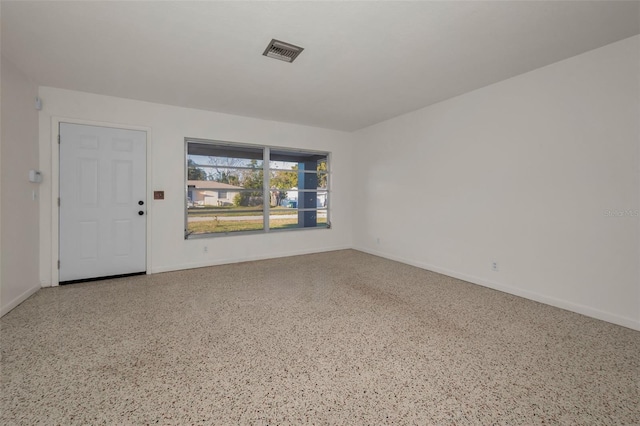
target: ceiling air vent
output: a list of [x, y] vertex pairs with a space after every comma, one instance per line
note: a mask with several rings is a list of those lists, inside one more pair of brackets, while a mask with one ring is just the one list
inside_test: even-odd
[[304, 49], [304, 48], [287, 43], [274, 39], [272, 40], [264, 51], [263, 55], [271, 58], [277, 59], [288, 62], [293, 62], [297, 57]]

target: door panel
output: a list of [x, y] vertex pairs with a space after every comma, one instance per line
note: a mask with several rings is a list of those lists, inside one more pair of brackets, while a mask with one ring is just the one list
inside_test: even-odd
[[127, 256], [131, 254], [131, 241], [129, 237], [132, 231], [132, 224], [130, 220], [114, 220], [114, 254], [117, 256]]
[[98, 203], [99, 188], [98, 185], [98, 159], [78, 158], [78, 162], [77, 183], [79, 187], [79, 196], [80, 204], [85, 207], [97, 207]]
[[146, 270], [146, 132], [102, 127], [60, 123], [60, 282], [142, 272]]
[[113, 187], [112, 198], [114, 204], [123, 205], [128, 205], [128, 204], [132, 198], [132, 173], [133, 165], [131, 161], [114, 161], [112, 164]]
[[97, 259], [98, 255], [98, 243], [99, 235], [98, 228], [99, 224], [95, 221], [82, 221], [80, 224], [79, 249], [80, 247], [79, 255], [81, 260], [90, 260]]

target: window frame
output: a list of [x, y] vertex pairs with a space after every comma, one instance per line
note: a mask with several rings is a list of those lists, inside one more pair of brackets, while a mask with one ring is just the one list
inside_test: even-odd
[[[252, 235], [267, 234], [273, 232], [282, 232], [306, 230], [328, 230], [332, 229], [331, 218], [331, 159], [332, 153], [328, 151], [323, 151], [276, 146], [224, 141], [185, 137], [184, 146], [184, 239], [214, 238], [241, 235]], [[188, 229], [189, 213], [188, 209], [189, 143], [206, 144], [222, 147], [227, 147], [243, 149], [262, 149], [263, 193], [263, 229], [227, 232], [191, 233]], [[319, 191], [325, 193], [325, 206], [306, 209], [295, 209], [299, 211], [326, 211], [327, 219], [325, 226], [283, 228], [270, 228], [269, 220], [271, 207], [270, 199], [271, 195], [270, 172], [277, 169], [270, 169], [271, 149], [281, 152], [285, 152], [293, 154], [321, 155], [326, 157], [326, 171], [322, 173], [326, 174], [326, 187]], [[297, 190], [301, 192], [312, 190]]]

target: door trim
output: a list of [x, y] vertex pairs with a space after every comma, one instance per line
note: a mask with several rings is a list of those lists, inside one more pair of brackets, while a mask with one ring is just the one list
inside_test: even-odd
[[60, 123], [65, 123], [130, 130], [144, 131], [146, 135], [146, 186], [145, 203], [147, 207], [146, 234], [146, 254], [145, 259], [146, 273], [150, 275], [150, 261], [152, 253], [152, 243], [151, 222], [153, 217], [152, 213], [153, 207], [151, 202], [153, 189], [149, 184], [152, 180], [152, 171], [149, 160], [152, 154], [152, 133], [150, 127], [79, 119], [56, 116], [51, 117], [51, 141], [52, 147], [51, 154], [51, 245], [50, 249], [51, 255], [51, 286], [59, 286], [59, 272], [58, 268], [60, 231], [59, 226], [59, 211], [57, 201], [60, 196], [59, 180], [60, 176], [60, 156], [58, 142], [60, 131]]

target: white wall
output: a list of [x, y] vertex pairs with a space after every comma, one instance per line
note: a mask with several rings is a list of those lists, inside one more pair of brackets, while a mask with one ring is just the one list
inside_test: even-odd
[[[636, 36], [361, 130], [356, 135], [355, 243], [356, 248], [640, 330], [639, 207], [640, 36]], [[628, 211], [620, 217], [606, 216], [607, 211]], [[499, 272], [491, 271], [491, 260], [498, 261]]]
[[34, 102], [37, 95], [37, 86], [12, 64], [3, 57], [1, 61], [0, 79], [1, 83], [1, 125], [0, 183], [2, 196], [0, 200], [0, 265], [0, 316], [5, 314], [40, 288], [38, 273], [39, 217], [38, 184], [28, 182], [28, 170], [38, 168], [38, 117]]
[[[40, 279], [43, 286], [57, 283], [57, 272], [51, 268], [57, 258], [57, 209], [53, 202], [57, 197], [57, 129], [55, 124], [58, 120], [87, 122], [127, 127], [142, 127], [148, 130], [150, 180], [148, 184], [148, 216], [151, 246], [148, 255], [148, 272], [158, 272], [225, 263], [346, 248], [352, 246], [350, 203], [351, 189], [352, 146], [350, 134], [341, 132], [137, 101], [45, 87], [38, 90], [45, 106], [40, 115], [40, 163], [45, 176], [49, 177], [43, 187], [41, 217], [41, 258]], [[332, 192], [331, 230], [310, 230], [253, 235], [184, 240], [184, 137], [331, 151], [332, 155], [331, 170]], [[153, 190], [165, 190], [165, 200], [154, 202], [152, 195]]]

